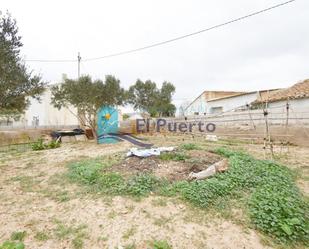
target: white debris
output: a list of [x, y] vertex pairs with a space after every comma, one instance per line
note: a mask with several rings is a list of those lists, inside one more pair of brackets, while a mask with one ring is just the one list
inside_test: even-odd
[[189, 179], [191, 180], [195, 179], [199, 180], [207, 178], [215, 174], [216, 174], [216, 167], [213, 165], [212, 165], [205, 170], [201, 171], [197, 173], [191, 172], [189, 175]]
[[170, 152], [176, 149], [174, 148], [176, 147], [158, 147], [160, 148], [156, 148], [161, 152]]
[[206, 139], [207, 141], [211, 141], [215, 142], [218, 141], [218, 137], [215, 135], [206, 135]]
[[142, 149], [134, 148], [130, 149], [128, 153], [127, 152], [127, 157], [134, 156], [141, 157], [158, 156], [162, 153], [160, 152], [170, 152], [174, 150], [176, 148], [174, 147], [158, 147], [160, 148]]
[[215, 163], [210, 166], [205, 170], [201, 171], [197, 173], [191, 172], [189, 175], [188, 179], [191, 180], [195, 179], [197, 180], [201, 180], [209, 177], [212, 176], [218, 172], [225, 172], [228, 168], [228, 160], [226, 159], [224, 159], [220, 161]]

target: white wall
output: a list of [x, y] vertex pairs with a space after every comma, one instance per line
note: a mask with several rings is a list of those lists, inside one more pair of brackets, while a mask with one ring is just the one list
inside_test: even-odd
[[[25, 113], [24, 117], [25, 121], [25, 125], [29, 126], [33, 126], [33, 118], [38, 117], [39, 122], [39, 126], [61, 126], [78, 125], [79, 123], [77, 117], [70, 112], [67, 108], [62, 108], [59, 110], [51, 105], [51, 92], [48, 87], [41, 97], [41, 101], [39, 103], [36, 99], [31, 99], [31, 103]], [[76, 114], [77, 110], [71, 106], [70, 110]]]
[[195, 101], [191, 103], [185, 111], [185, 115], [194, 115], [195, 112], [198, 112], [200, 116], [201, 115], [205, 115], [204, 114], [206, 111], [207, 106], [206, 101], [205, 94], [203, 94], [199, 96]]
[[255, 92], [254, 93], [250, 93], [243, 95], [236, 96], [209, 101], [207, 102], [205, 98], [205, 95], [203, 94], [199, 97], [186, 109], [185, 114], [186, 116], [194, 115], [195, 111], [199, 113], [199, 115], [204, 115], [204, 113], [208, 114], [212, 113], [212, 108], [216, 108], [221, 107], [223, 112], [231, 110], [247, 104], [249, 104], [257, 99], [258, 94], [259, 93]]
[[[289, 100], [289, 104], [292, 111], [295, 111], [300, 112], [305, 111], [309, 112], [309, 98], [305, 98], [301, 99], [295, 99]], [[282, 101], [279, 101], [271, 103], [268, 104], [268, 107], [271, 108], [281, 109], [284, 111], [285, 111], [287, 102], [286, 100]]]
[[257, 93], [255, 92], [253, 93], [251, 93], [243, 95], [225, 98], [220, 99], [207, 102], [207, 113], [209, 114], [213, 113], [211, 108], [215, 108], [222, 107], [222, 111], [224, 112], [232, 110], [242, 106], [244, 106], [247, 104], [249, 104], [257, 99]]

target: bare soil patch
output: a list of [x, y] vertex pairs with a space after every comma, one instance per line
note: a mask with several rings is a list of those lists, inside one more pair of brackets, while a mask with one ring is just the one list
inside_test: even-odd
[[203, 170], [221, 159], [221, 157], [215, 154], [205, 151], [195, 150], [185, 152], [191, 157], [184, 161], [170, 161], [162, 160], [157, 156], [153, 156], [145, 158], [142, 158], [134, 156], [126, 158], [119, 163], [115, 165], [111, 168], [106, 170], [120, 173], [126, 177], [142, 173], [151, 173], [158, 177], [167, 179], [167, 180], [171, 181], [186, 180], [190, 172], [198, 172]]

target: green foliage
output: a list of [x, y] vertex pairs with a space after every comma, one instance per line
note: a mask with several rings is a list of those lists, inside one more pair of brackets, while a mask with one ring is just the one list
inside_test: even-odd
[[9, 241], [5, 241], [4, 243], [0, 245], [0, 249], [24, 249], [25, 247], [23, 242]]
[[84, 243], [83, 238], [79, 237], [75, 237], [72, 241], [73, 248], [76, 249], [82, 249], [84, 245]]
[[9, 117], [13, 114], [24, 112], [29, 104], [29, 97], [33, 97], [39, 99], [40, 94], [42, 94], [45, 88], [45, 83], [41, 81], [41, 76], [32, 75], [32, 71], [28, 70], [20, 55], [20, 50], [23, 45], [21, 41], [21, 36], [18, 35], [18, 29], [15, 21], [9, 13], [3, 15], [0, 11], [0, 114]]
[[92, 129], [95, 135], [96, 134], [97, 118], [97, 111], [103, 106], [115, 106], [122, 105], [126, 98], [125, 90], [120, 85], [120, 81], [113, 76], [107, 75], [104, 82], [101, 80], [92, 80], [90, 76], [86, 75], [87, 76], [82, 76], [77, 80], [64, 78], [64, 82], [59, 85], [54, 86], [52, 89], [52, 99], [51, 103], [57, 108], [60, 109], [64, 107], [72, 106], [79, 110], [78, 115], [81, 122]]
[[249, 202], [249, 213], [252, 220], [257, 228], [268, 234], [278, 238], [283, 242], [296, 241], [305, 241], [309, 242], [309, 237], [308, 233], [309, 229], [308, 212], [309, 212], [308, 203], [306, 204], [301, 197], [299, 192], [294, 185], [287, 181], [283, 182], [278, 181], [274, 182], [270, 182], [262, 186], [253, 193]]
[[186, 181], [177, 181], [171, 184], [169, 183], [171, 182], [163, 181], [158, 191], [160, 195], [164, 196], [169, 197], [175, 196], [182, 193], [183, 190], [187, 188], [187, 187], [190, 183]]
[[127, 120], [130, 116], [127, 114], [123, 114], [122, 116], [123, 120]]
[[45, 148], [45, 146], [43, 142], [43, 139], [38, 139], [37, 141], [32, 144], [32, 150], [36, 151], [39, 150], [44, 150]]
[[55, 141], [53, 140], [48, 143], [44, 143], [43, 139], [38, 139], [37, 141], [32, 144], [32, 150], [36, 151], [41, 150], [50, 149], [59, 148], [60, 146], [60, 142]]
[[34, 237], [36, 239], [39, 241], [45, 241], [49, 239], [48, 233], [47, 235], [45, 232], [37, 232]]
[[141, 174], [136, 176], [135, 176], [128, 180], [128, 182], [126, 184], [126, 190], [128, 194], [135, 196], [145, 196], [149, 194], [150, 192], [154, 191], [159, 184], [160, 183], [159, 179], [152, 175], [148, 174]]
[[248, 210], [252, 222], [258, 229], [282, 242], [308, 242], [309, 223], [308, 216], [309, 211], [308, 204], [301, 195], [294, 182], [294, 175], [289, 169], [273, 162], [269, 161], [257, 160], [245, 154], [219, 149], [218, 153], [228, 156], [230, 164], [229, 170], [223, 174], [217, 174], [213, 178], [201, 181], [196, 181], [189, 183], [184, 183], [179, 187], [175, 189], [187, 200], [201, 207], [208, 207], [215, 204], [217, 200], [228, 196], [236, 198], [241, 192], [245, 192], [249, 193]]
[[119, 194], [124, 193], [125, 189], [125, 182], [123, 178], [119, 173], [109, 172], [107, 173], [100, 173], [102, 174], [98, 176], [96, 183], [97, 188], [101, 193], [112, 194]]
[[185, 160], [190, 158], [189, 156], [183, 153], [176, 152], [172, 152], [170, 153], [164, 153], [160, 154], [159, 158], [162, 160], [166, 160], [166, 161], [170, 160], [175, 161], [185, 161]]
[[[69, 173], [72, 178], [87, 185], [100, 192], [108, 194], [117, 194], [137, 196], [147, 196], [150, 192], [155, 192], [165, 196], [179, 196], [195, 205], [205, 208], [211, 207], [222, 208], [217, 206], [222, 200], [243, 198], [241, 199], [247, 203], [248, 213], [252, 223], [259, 230], [281, 242], [286, 243], [308, 243], [309, 219], [308, 220], [309, 208], [308, 203], [301, 194], [295, 184], [295, 176], [293, 172], [287, 168], [272, 161], [258, 160], [246, 154], [242, 153], [229, 151], [221, 148], [216, 152], [229, 157], [229, 169], [225, 173], [217, 174], [211, 178], [204, 180], [188, 182], [182, 181], [171, 183], [165, 180], [159, 179], [152, 175], [148, 174], [142, 174], [134, 176], [128, 179], [123, 178], [120, 174], [113, 172], [107, 172], [104, 168], [110, 166], [106, 161], [90, 160], [74, 163], [69, 165]], [[179, 153], [165, 153], [160, 156], [162, 160], [186, 160], [186, 155]]]
[[214, 152], [225, 157], [230, 157], [235, 155], [239, 155], [241, 152], [237, 152], [229, 150], [224, 147], [219, 147], [221, 148], [217, 148]]
[[22, 242], [26, 236], [26, 231], [21, 231], [23, 232], [13, 232], [11, 235], [11, 236], [10, 240], [5, 241], [4, 243], [0, 245], [0, 249], [24, 249], [25, 247], [23, 242]]
[[69, 169], [69, 176], [72, 180], [81, 182], [87, 184], [94, 184], [97, 182], [101, 175], [104, 168], [109, 166], [112, 163], [102, 159], [101, 160], [97, 158], [98, 159], [87, 159], [80, 161], [71, 163], [68, 165]]
[[146, 111], [152, 116], [156, 116], [156, 112], [155, 108], [158, 94], [158, 90], [155, 82], [150, 82], [152, 81], [148, 80], [144, 82], [138, 79], [135, 84], [129, 88], [129, 100], [130, 104], [133, 104], [134, 108]]
[[85, 225], [77, 225], [79, 226], [69, 225], [69, 226], [57, 220], [55, 222], [57, 226], [56, 227], [54, 230], [54, 231], [56, 238], [61, 239], [59, 240], [68, 239], [72, 239], [72, 244], [74, 249], [82, 249], [84, 244], [84, 239], [88, 237], [88, 235], [85, 231], [85, 229], [88, 227]]
[[166, 240], [155, 240], [150, 243], [152, 249], [172, 249], [172, 248]]
[[201, 148], [197, 145], [192, 143], [189, 143], [181, 145], [181, 149], [188, 150], [197, 150]]
[[69, 177], [73, 180], [90, 186], [92, 190], [102, 193], [114, 195], [116, 194], [120, 194], [136, 196], [145, 196], [156, 189], [160, 185], [161, 181], [152, 175], [148, 174], [142, 174], [133, 176], [126, 181], [119, 173], [113, 172], [105, 172], [104, 168], [111, 166], [113, 162], [102, 160], [94, 159], [89, 160], [85, 160], [69, 164]]
[[0, 110], [0, 121], [4, 123], [5, 122], [7, 126], [11, 125], [9, 124], [15, 121], [19, 121], [21, 117], [21, 111], [14, 110], [10, 109], [4, 109]]
[[11, 235], [11, 240], [18, 241], [23, 241], [26, 236], [26, 231], [21, 231], [23, 232], [13, 232]]
[[157, 104], [157, 111], [159, 114], [159, 116], [165, 116], [170, 117], [175, 115], [176, 109], [175, 105], [173, 104], [172, 103], [172, 96], [175, 92], [176, 88], [175, 87], [172, 83], [168, 82], [163, 82], [162, 86], [159, 93]]
[[161, 88], [162, 89], [158, 89], [156, 83], [149, 80], [144, 82], [138, 79], [134, 85], [130, 87], [128, 94], [128, 99], [130, 104], [133, 104], [134, 108], [139, 110], [146, 111], [153, 117], [158, 116], [174, 116], [176, 108], [172, 103], [172, 96], [175, 91], [174, 85], [168, 82], [164, 82]]
[[54, 140], [50, 141], [47, 145], [48, 149], [50, 149], [59, 148], [60, 146], [60, 142], [55, 141], [57, 140]]

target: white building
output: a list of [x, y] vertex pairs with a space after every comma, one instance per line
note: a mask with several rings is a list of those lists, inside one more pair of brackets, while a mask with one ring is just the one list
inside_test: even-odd
[[[201, 94], [185, 108], [184, 113], [185, 116], [196, 115], [205, 115], [210, 112], [208, 104], [209, 101], [218, 99], [230, 96], [234, 96], [240, 94], [242, 94], [242, 92], [235, 92], [217, 91], [205, 91]], [[216, 108], [216, 105], [212, 107]]]
[[277, 91], [277, 89], [273, 90], [268, 90], [249, 92], [237, 92], [215, 91], [205, 91], [192, 102], [185, 110], [185, 116], [200, 115], [205, 115], [210, 114], [219, 113], [247, 108], [247, 105], [257, 100], [264, 99], [270, 92]]
[[32, 98], [29, 108], [25, 111], [25, 122], [27, 126], [76, 126], [79, 124], [78, 120], [76, 116], [77, 112], [76, 108], [72, 107], [68, 108], [62, 108], [59, 110], [51, 105], [51, 96], [52, 98], [50, 87], [48, 87], [45, 91], [41, 98], [40, 102]]
[[305, 112], [309, 113], [309, 79], [298, 83], [288, 88], [265, 90], [249, 92], [237, 92], [215, 91], [205, 91], [192, 102], [190, 104], [185, 110], [185, 116], [203, 115], [248, 109], [248, 105], [263, 109], [266, 107], [266, 101], [268, 109], [277, 109], [278, 113], [280, 108], [284, 112], [288, 103], [292, 112], [296, 112], [300, 115]]
[[280, 109], [285, 110], [288, 104], [290, 109], [292, 113], [295, 112], [300, 113], [298, 114], [304, 113], [304, 114], [309, 112], [309, 79], [299, 82], [288, 88], [282, 89], [275, 92], [270, 93], [267, 99], [262, 100], [260, 99], [253, 103], [258, 106], [263, 106], [267, 100], [267, 106], [271, 109]]
[[39, 127], [37, 126], [44, 127], [59, 127], [74, 126], [78, 126], [79, 124], [77, 117], [75, 116], [77, 112], [76, 108], [72, 107], [68, 109], [69, 108], [62, 108], [59, 110], [53, 107], [51, 103], [51, 90], [48, 86], [45, 91], [41, 96], [39, 101], [35, 99], [31, 98], [29, 106], [23, 115], [21, 115], [19, 120], [10, 120], [9, 122], [3, 121], [0, 124], [1, 127], [16, 128]]

